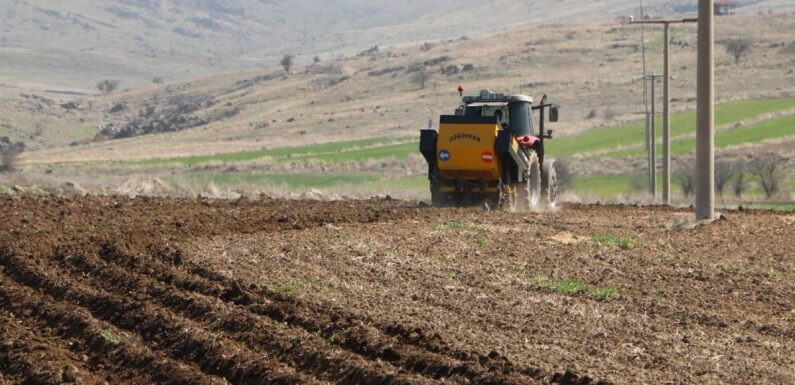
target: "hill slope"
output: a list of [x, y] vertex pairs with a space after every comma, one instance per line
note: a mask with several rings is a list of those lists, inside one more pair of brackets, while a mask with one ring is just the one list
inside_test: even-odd
[[[351, 54], [374, 45], [402, 45], [463, 35], [475, 36], [505, 29], [545, 23], [577, 22], [609, 19], [616, 16], [636, 13], [637, 2], [633, 0], [574, 1], [464, 0], [438, 0], [431, 2], [416, 0], [384, 1], [349, 0], [237, 0], [133, 0], [111, 1], [107, 0], [39, 1], [11, 0], [0, 14], [0, 55], [5, 65], [0, 71], [0, 86], [90, 92], [95, 82], [107, 77], [121, 79], [124, 87], [140, 86], [155, 77], [175, 79], [227, 69], [273, 65], [283, 53], [297, 54], [301, 62], [308, 62], [316, 54], [326, 59], [341, 54]], [[688, 11], [691, 1], [679, 0], [674, 1], [652, 0], [647, 2], [652, 14]], [[779, 12], [795, 8], [775, 0], [749, 1], [749, 11], [764, 10], [767, 2]]]

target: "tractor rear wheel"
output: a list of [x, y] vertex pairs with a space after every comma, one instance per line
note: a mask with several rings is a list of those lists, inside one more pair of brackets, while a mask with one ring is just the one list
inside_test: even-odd
[[534, 211], [538, 209], [541, 196], [541, 173], [537, 156], [532, 152], [528, 164], [528, 169], [523, 182], [518, 185], [516, 204], [512, 211]]

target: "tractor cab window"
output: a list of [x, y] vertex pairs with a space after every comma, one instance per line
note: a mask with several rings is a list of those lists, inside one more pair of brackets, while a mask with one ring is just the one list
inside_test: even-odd
[[474, 116], [489, 117], [500, 116], [500, 126], [504, 129], [509, 129], [510, 125], [510, 110], [507, 103], [474, 103], [466, 106], [465, 113], [466, 116]]
[[526, 102], [511, 102], [508, 109], [510, 112], [510, 125], [513, 135], [518, 137], [521, 136], [534, 135], [532, 120], [532, 110], [530, 104]]
[[509, 111], [506, 107], [508, 106], [483, 106], [482, 116], [493, 117], [497, 117], [499, 121], [499, 125], [504, 129], [509, 130], [510, 128], [509, 121], [510, 123], [509, 115]]
[[466, 105], [464, 111], [464, 115], [467, 116], [482, 116], [482, 111], [481, 107], [472, 106], [470, 105]]

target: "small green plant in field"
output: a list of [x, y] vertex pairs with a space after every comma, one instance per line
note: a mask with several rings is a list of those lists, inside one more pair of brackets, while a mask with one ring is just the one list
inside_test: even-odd
[[275, 283], [268, 285], [269, 289], [274, 292], [286, 294], [291, 294], [297, 292], [297, 283], [295, 279], [290, 279], [290, 281], [283, 283]]
[[690, 266], [703, 266], [707, 263], [703, 260], [698, 258], [692, 257], [687, 257], [689, 258], [685, 258], [685, 263]]
[[736, 272], [739, 270], [739, 266], [737, 262], [735, 261], [731, 261], [727, 262], [723, 265], [724, 269], [730, 272]]
[[636, 241], [629, 237], [618, 238], [618, 237], [611, 235], [598, 235], [593, 237], [593, 241], [598, 245], [609, 247], [619, 247], [626, 250], [633, 249], [637, 245]]
[[121, 337], [109, 329], [103, 329], [101, 330], [100, 331], [100, 335], [107, 341], [114, 345], [120, 345], [122, 341]]
[[336, 286], [330, 283], [321, 283], [315, 286], [320, 290], [324, 290], [331, 293], [339, 293], [340, 289]]
[[586, 291], [588, 289], [588, 285], [580, 281], [572, 279], [563, 279], [556, 282], [551, 286], [552, 289], [558, 292], [565, 294], [579, 294]]
[[443, 266], [451, 265], [450, 264], [450, 260], [443, 257], [438, 257], [440, 258], [433, 258], [432, 261], [436, 264]]
[[603, 301], [612, 297], [618, 295], [618, 289], [612, 286], [601, 288], [593, 288], [590, 292], [593, 298], [599, 301]]
[[597, 244], [603, 246], [614, 246], [618, 244], [618, 240], [615, 236], [609, 235], [598, 235], [593, 237], [593, 241]]
[[626, 238], [621, 238], [619, 241], [619, 247], [626, 250], [633, 249], [636, 245], [636, 241], [628, 237], [624, 237]]
[[449, 228], [455, 230], [463, 230], [470, 229], [474, 228], [474, 226], [469, 224], [467, 224], [457, 221], [452, 221], [447, 224], [448, 229]]
[[474, 241], [480, 246], [484, 246], [486, 244], [486, 240], [483, 238], [478, 238]]
[[532, 286], [546, 288], [562, 294], [573, 295], [577, 295], [587, 293], [596, 300], [603, 301], [618, 295], [618, 289], [612, 286], [604, 287], [598, 287], [590, 285], [578, 280], [569, 278], [565, 278], [557, 280], [553, 280], [545, 278], [533, 278], [527, 281]]
[[449, 279], [454, 279], [456, 277], [456, 273], [451, 271], [448, 271], [444, 273], [444, 276]]

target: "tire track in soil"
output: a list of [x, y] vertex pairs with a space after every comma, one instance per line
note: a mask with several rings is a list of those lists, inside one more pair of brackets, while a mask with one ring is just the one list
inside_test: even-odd
[[106, 374], [100, 372], [87, 370], [83, 363], [73, 357], [74, 353], [70, 352], [64, 341], [35, 333], [30, 327], [3, 310], [0, 314], [0, 330], [3, 334], [3, 339], [0, 343], [0, 372], [16, 377], [17, 383], [24, 384], [35, 384], [52, 385], [70, 382], [79, 383], [100, 383]]
[[147, 343], [159, 348], [174, 359], [196, 364], [205, 374], [220, 376], [234, 384], [266, 383], [273, 384], [311, 384], [320, 382], [295, 372], [269, 357], [263, 357], [222, 337], [209, 335], [206, 331], [164, 309], [159, 309], [148, 304], [107, 293], [100, 289], [86, 287], [70, 278], [52, 279], [48, 273], [28, 260], [4, 253], [0, 258], [0, 264], [6, 268], [5, 273], [20, 284], [39, 290], [58, 300], [85, 307], [96, 317], [127, 331], [136, 333]]
[[597, 383], [587, 376], [578, 376], [571, 372], [557, 373], [547, 376], [537, 369], [516, 366], [496, 352], [485, 354], [455, 350], [445, 343], [439, 335], [427, 335], [417, 328], [409, 328], [396, 324], [378, 325], [374, 333], [372, 320], [362, 320], [326, 307], [307, 303], [259, 288], [243, 289], [237, 282], [214, 272], [192, 264], [178, 266], [183, 260], [178, 249], [151, 249], [152, 255], [145, 256], [133, 255], [123, 252], [111, 245], [105, 245], [99, 255], [104, 259], [129, 269], [135, 269], [161, 281], [186, 290], [217, 298], [247, 307], [251, 312], [324, 336], [336, 345], [372, 359], [388, 361], [407, 370], [441, 379], [457, 376], [465, 377], [471, 382], [483, 384], [544, 383], [584, 384]]
[[87, 310], [79, 307], [61, 303], [28, 287], [7, 278], [4, 273], [0, 273], [0, 303], [3, 308], [24, 316], [24, 320], [39, 327], [52, 330], [63, 339], [73, 339], [78, 341], [73, 345], [76, 353], [88, 355], [91, 368], [102, 368], [111, 373], [110, 381], [138, 384], [200, 384], [204, 385], [225, 384], [223, 380], [202, 375], [196, 368], [192, 368], [164, 357], [151, 351], [134, 339], [125, 339], [122, 344], [115, 345], [99, 335], [100, 330], [112, 329], [89, 315]]
[[244, 307], [195, 293], [181, 291], [170, 285], [156, 281], [137, 271], [123, 268], [89, 256], [60, 253], [52, 258], [65, 266], [73, 273], [92, 281], [92, 286], [101, 286], [118, 293], [133, 293], [138, 298], [146, 296], [145, 300], [158, 303], [203, 325], [214, 332], [221, 333], [247, 345], [250, 349], [274, 356], [282, 362], [304, 372], [309, 372], [324, 380], [347, 384], [428, 384], [438, 382], [409, 373], [398, 373], [398, 369], [384, 362], [372, 361], [345, 350], [333, 349], [331, 344], [318, 335], [299, 328], [286, 329], [276, 332], [279, 324], [250, 312]]

